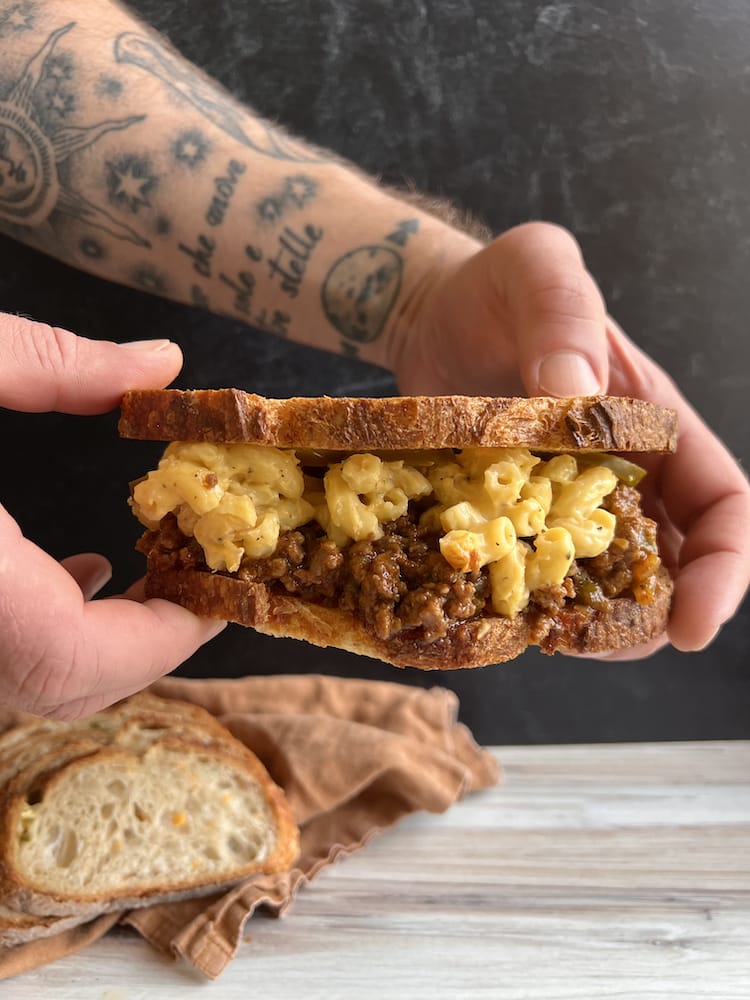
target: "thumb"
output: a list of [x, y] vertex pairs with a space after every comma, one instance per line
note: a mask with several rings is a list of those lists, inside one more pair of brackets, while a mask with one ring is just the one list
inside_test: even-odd
[[159, 388], [171, 382], [181, 369], [182, 357], [179, 347], [166, 340], [142, 341], [122, 345], [79, 337], [67, 331], [13, 315], [0, 313], [0, 406], [27, 412], [56, 411], [81, 415], [105, 412], [115, 408], [126, 390], [133, 388]]
[[572, 235], [560, 227], [544, 223], [530, 223], [510, 230], [485, 250], [490, 281], [503, 313], [509, 313], [516, 344], [519, 372], [525, 388], [530, 395], [543, 394], [557, 396], [592, 395], [605, 391], [608, 381], [608, 355], [606, 335], [606, 308], [598, 287], [585, 267], [580, 248]]

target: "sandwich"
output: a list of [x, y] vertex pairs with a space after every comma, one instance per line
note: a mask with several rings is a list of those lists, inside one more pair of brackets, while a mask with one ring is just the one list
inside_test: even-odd
[[433, 669], [467, 668], [508, 661], [534, 644], [546, 653], [595, 653], [639, 645], [664, 632], [673, 586], [658, 553], [656, 524], [642, 512], [638, 485], [645, 472], [635, 460], [637, 453], [674, 451], [676, 444], [676, 413], [645, 401], [618, 397], [545, 398], [434, 397], [270, 399], [234, 390], [131, 390], [122, 401], [119, 430], [122, 437], [169, 442], [159, 464], [131, 486], [130, 505], [145, 531], [136, 546], [147, 557], [146, 595], [175, 601], [199, 615], [233, 621], [267, 634], [341, 648], [397, 665]]

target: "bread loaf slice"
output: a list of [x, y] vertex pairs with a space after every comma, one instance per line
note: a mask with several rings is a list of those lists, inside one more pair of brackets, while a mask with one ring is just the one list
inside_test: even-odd
[[44, 917], [18, 911], [0, 904], [0, 948], [14, 947], [35, 940], [49, 937], [87, 922], [92, 919], [89, 915], [81, 914], [70, 915], [66, 917]]
[[[143, 691], [88, 718], [68, 723], [40, 717], [9, 730], [0, 737], [0, 791], [20, 772], [48, 753], [67, 745], [73, 740], [84, 738], [102, 745], [126, 745], [127, 738], [152, 741], [161, 733], [187, 733], [193, 741], [225, 740], [229, 735], [216, 719], [198, 706], [159, 698]], [[233, 740], [225, 745], [230, 749], [237, 743]]]
[[[211, 716], [192, 705], [166, 708], [157, 719], [153, 695], [136, 698], [91, 718], [86, 725], [60, 724], [55, 745], [10, 778], [3, 791], [0, 813], [0, 903], [5, 907], [0, 922], [0, 944], [53, 932], [50, 917], [66, 918], [65, 927], [108, 911], [210, 892], [253, 874], [283, 871], [293, 863], [298, 851], [298, 832], [286, 800], [255, 756]], [[142, 710], [149, 701], [151, 714]]]
[[563, 398], [543, 397], [521, 398], [470, 397], [303, 398], [271, 399], [233, 389], [209, 390], [131, 390], [122, 399], [119, 432], [122, 437], [166, 441], [241, 442], [278, 447], [340, 450], [425, 449], [491, 447], [521, 447], [544, 452], [587, 451], [672, 452], [676, 444], [676, 413], [644, 400], [606, 396]]

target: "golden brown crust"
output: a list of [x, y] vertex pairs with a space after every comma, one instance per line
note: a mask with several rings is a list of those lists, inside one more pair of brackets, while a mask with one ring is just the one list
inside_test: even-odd
[[522, 447], [542, 451], [600, 450], [629, 452], [674, 451], [677, 432], [675, 412], [644, 400], [606, 396], [559, 399], [550, 397], [510, 398], [453, 396], [433, 397], [339, 398], [332, 397], [271, 399], [233, 389], [210, 390], [135, 390], [124, 394], [118, 431], [122, 437], [166, 441], [178, 440], [252, 443], [283, 448], [301, 447], [340, 450], [415, 449], [486, 447]]
[[582, 607], [562, 612], [559, 617], [549, 617], [530, 610], [511, 620], [498, 616], [482, 616], [453, 627], [445, 637], [430, 643], [421, 642], [408, 632], [382, 641], [352, 612], [306, 603], [290, 595], [276, 595], [259, 583], [246, 583], [235, 577], [198, 570], [174, 570], [146, 576], [146, 596], [169, 599], [204, 617], [221, 618], [251, 627], [265, 634], [304, 640], [320, 647], [332, 646], [397, 665], [440, 670], [478, 667], [507, 661], [520, 655], [530, 644], [539, 645], [544, 652], [595, 653], [637, 645], [663, 634], [668, 615], [673, 584], [664, 568], [658, 575], [655, 599], [648, 605], [639, 605], [633, 598], [614, 598], [602, 612]]

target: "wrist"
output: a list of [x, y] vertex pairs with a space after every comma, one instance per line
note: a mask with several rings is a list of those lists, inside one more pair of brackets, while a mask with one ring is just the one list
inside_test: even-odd
[[433, 302], [438, 291], [461, 267], [465, 261], [480, 251], [483, 245], [481, 241], [429, 215], [420, 216], [420, 240], [415, 240], [405, 261], [402, 286], [382, 338], [382, 352], [379, 364], [398, 375], [403, 371], [405, 355], [419, 352], [419, 344], [430, 338], [430, 327], [434, 319]]

